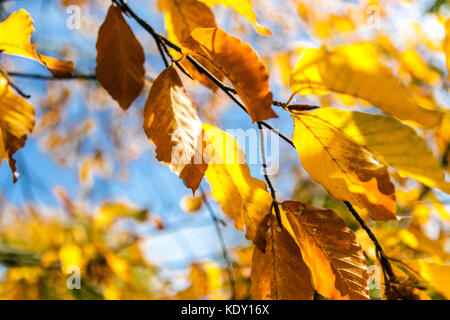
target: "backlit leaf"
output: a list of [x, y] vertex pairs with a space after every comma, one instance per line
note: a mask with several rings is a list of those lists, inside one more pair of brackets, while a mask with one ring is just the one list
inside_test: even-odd
[[393, 117], [385, 115], [377, 115], [358, 112], [345, 111], [334, 108], [326, 108], [312, 111], [310, 114], [315, 115], [327, 122], [332, 124], [337, 128], [341, 130], [359, 144], [364, 146], [380, 158], [382, 162], [395, 168], [400, 174], [411, 177], [425, 184], [430, 187], [439, 188], [443, 191], [450, 193], [450, 183], [445, 181], [445, 175], [437, 159], [436, 159], [424, 140], [418, 136], [414, 129], [404, 124]]
[[293, 137], [294, 144], [297, 149], [302, 165], [313, 181], [321, 184], [329, 194], [339, 201], [347, 201], [361, 208], [366, 208], [373, 219], [380, 220], [395, 219], [396, 206], [394, 185], [392, 184], [386, 167], [378, 163], [367, 149], [354, 141], [347, 135], [325, 119], [320, 118], [317, 114], [305, 113], [294, 117], [295, 131]]
[[310, 94], [322, 95], [332, 91], [347, 94], [364, 99], [383, 111], [397, 117], [402, 120], [409, 120], [428, 128], [438, 125], [442, 118], [442, 113], [426, 109], [419, 106], [412, 100], [405, 87], [392, 73], [387, 67], [380, 63], [375, 49], [369, 43], [359, 43], [359, 44], [339, 46], [330, 51], [323, 47], [319, 49], [307, 49], [291, 74], [290, 87], [293, 93], [305, 95]]
[[309, 206], [296, 201], [284, 201], [282, 205], [282, 224], [295, 240], [301, 250], [304, 261], [309, 268], [311, 272], [315, 289], [320, 294], [329, 299], [342, 299], [363, 300], [368, 299], [367, 281], [368, 277], [367, 264], [360, 246], [357, 242], [354, 234], [337, 214], [330, 210]]
[[117, 101], [124, 110], [127, 110], [143, 89], [145, 72], [144, 67], [145, 57], [143, 49], [133, 32], [123, 17], [120, 8], [115, 5], [111, 5], [104, 21], [99, 30], [96, 46], [97, 52], [96, 65], [96, 72], [98, 80], [102, 86], [106, 89], [113, 99]]
[[197, 28], [217, 27], [216, 26], [214, 14], [208, 6], [201, 2], [196, 0], [159, 0], [159, 7], [164, 11], [166, 27], [169, 34], [169, 39], [176, 42], [177, 45], [182, 45], [185, 40], [191, 36], [191, 32]]
[[289, 233], [285, 230], [277, 231], [278, 225], [275, 216], [271, 215], [268, 229], [266, 235], [266, 247], [264, 253], [256, 247], [254, 249], [251, 274], [250, 278], [252, 283], [251, 290], [252, 298], [258, 300], [312, 300], [314, 294], [314, 290], [311, 280], [311, 274], [308, 268], [304, 262], [299, 248]]
[[430, 285], [434, 289], [445, 296], [446, 298], [450, 298], [450, 265], [440, 264], [431, 262], [424, 260], [404, 260], [403, 262]]
[[24, 146], [28, 134], [32, 132], [35, 122], [35, 111], [33, 106], [22, 98], [10, 90], [7, 79], [0, 75], [0, 161], [0, 165], [4, 158], [6, 158], [10, 166], [15, 182], [17, 179], [17, 175], [13, 154]]
[[59, 60], [39, 54], [36, 51], [35, 45], [31, 43], [31, 36], [34, 31], [33, 22], [28, 12], [21, 8], [19, 11], [13, 13], [4, 21], [0, 23], [0, 52], [7, 54], [17, 55], [35, 60], [46, 66], [51, 73], [56, 77], [61, 76], [67, 76], [73, 74], [73, 63]]
[[251, 22], [256, 28], [259, 33], [263, 35], [272, 35], [272, 33], [269, 29], [262, 26], [257, 22], [255, 13], [253, 10], [252, 5], [250, 0], [199, 0], [201, 1], [209, 6], [212, 6], [220, 4], [226, 7], [230, 7], [234, 8], [237, 12]]
[[234, 220], [236, 228], [242, 230], [245, 223], [246, 237], [256, 243], [261, 250], [264, 250], [265, 233], [260, 234], [259, 230], [263, 219], [269, 213], [272, 200], [264, 182], [251, 176], [249, 167], [245, 160], [245, 154], [242, 149], [238, 146], [234, 137], [223, 131], [210, 125], [203, 124], [205, 145], [205, 154], [208, 158], [208, 168], [205, 175], [212, 189], [212, 195], [221, 205], [222, 211]]
[[211, 61], [223, 74], [229, 78], [245, 105], [253, 121], [263, 121], [277, 116], [272, 109], [272, 94], [269, 88], [269, 75], [267, 69], [250, 46], [233, 36], [229, 35], [219, 28], [198, 28], [193, 31], [191, 35], [196, 42], [186, 42], [186, 45], [192, 50]]
[[144, 124], [143, 126], [148, 138], [156, 145], [156, 158], [160, 161], [169, 165], [172, 171], [180, 177], [186, 186], [194, 191], [196, 190], [202, 179], [207, 166], [203, 161], [201, 157], [202, 145], [202, 125], [197, 113], [195, 106], [187, 95], [180, 78], [173, 67], [169, 67], [162, 72], [154, 82], [146, 102], [144, 112]]

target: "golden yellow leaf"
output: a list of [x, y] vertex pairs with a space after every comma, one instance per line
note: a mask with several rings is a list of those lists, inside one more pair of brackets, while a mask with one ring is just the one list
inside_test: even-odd
[[124, 110], [127, 110], [143, 89], [145, 71], [144, 67], [145, 57], [143, 48], [122, 15], [121, 9], [113, 4], [109, 9], [106, 17], [98, 32], [98, 37], [96, 45], [97, 54], [96, 63], [96, 72], [98, 80], [102, 86], [106, 89], [113, 99], [117, 101]]
[[61, 271], [65, 274], [69, 274], [74, 271], [70, 271], [70, 266], [75, 266], [83, 270], [85, 263], [83, 256], [83, 251], [78, 245], [68, 244], [61, 247], [59, 251], [59, 259], [61, 263]]
[[450, 265], [442, 264], [435, 263], [424, 260], [403, 260], [404, 263], [429, 284], [432, 288], [436, 290], [441, 294], [442, 294], [448, 299], [450, 299]]
[[445, 181], [445, 175], [438, 161], [428, 147], [424, 139], [417, 135], [415, 130], [391, 116], [385, 115], [378, 115], [349, 111], [345, 111], [334, 108], [326, 108], [312, 111], [311, 114], [331, 124], [343, 132], [357, 143], [365, 147], [373, 153], [384, 163], [395, 168], [401, 175], [411, 177], [433, 188], [438, 188], [445, 192], [450, 193], [450, 183]]
[[359, 43], [357, 44], [339, 46], [330, 51], [323, 47], [319, 49], [308, 49], [292, 71], [290, 81], [291, 91], [296, 94], [315, 94], [319, 95], [326, 94], [332, 91], [351, 95], [366, 100], [374, 106], [385, 112], [393, 115], [402, 120], [409, 120], [428, 128], [438, 125], [442, 118], [442, 113], [434, 110], [428, 110], [417, 105], [412, 99], [404, 85], [397, 79], [389, 69], [380, 62], [375, 48], [369, 43]]
[[138, 221], [144, 221], [147, 217], [147, 210], [141, 210], [135, 209], [125, 204], [117, 202], [107, 202], [102, 205], [94, 217], [94, 226], [99, 228], [103, 228], [107, 227], [116, 220], [122, 218], [127, 218], [127, 217], [136, 219]]
[[296, 201], [284, 201], [282, 205], [282, 224], [295, 240], [301, 251], [304, 261], [311, 272], [315, 289], [320, 294], [329, 299], [342, 299], [363, 300], [368, 299], [368, 281], [367, 264], [360, 246], [356, 240], [355, 234], [347, 227], [345, 223], [337, 214], [330, 210], [309, 206]]
[[180, 78], [173, 67], [169, 67], [162, 72], [154, 82], [145, 105], [144, 114], [144, 124], [143, 126], [148, 138], [156, 145], [156, 158], [160, 161], [169, 165], [172, 171], [180, 177], [186, 186], [194, 191], [197, 189], [202, 179], [207, 166], [202, 159], [202, 125], [194, 105], [187, 95]]
[[257, 22], [256, 15], [254, 11], [250, 0], [199, 0], [209, 6], [214, 6], [219, 4], [226, 7], [230, 7], [234, 8], [237, 12], [251, 22], [256, 28], [259, 33], [263, 35], [272, 35], [272, 33], [269, 29], [262, 26]]
[[266, 189], [266, 183], [251, 176], [249, 167], [245, 160], [245, 154], [242, 149], [238, 146], [235, 138], [223, 131], [210, 125], [203, 124], [205, 146], [205, 154], [208, 165], [205, 175], [212, 188], [212, 195], [221, 205], [223, 212], [234, 220], [236, 228], [242, 230], [245, 223], [246, 237], [254, 242], [262, 250], [264, 250], [265, 232], [261, 235], [259, 231], [263, 219], [269, 213], [272, 201], [270, 194]]
[[7, 79], [0, 75], [0, 161], [0, 165], [4, 158], [6, 158], [13, 174], [13, 180], [16, 181], [18, 175], [16, 171], [15, 162], [13, 155], [24, 146], [28, 134], [32, 133], [35, 123], [35, 111], [33, 106], [22, 98], [10, 90]]
[[74, 68], [72, 62], [63, 61], [42, 55], [38, 54], [36, 51], [35, 45], [31, 43], [31, 36], [34, 31], [33, 22], [28, 12], [21, 8], [19, 11], [13, 13], [4, 21], [0, 23], [0, 52], [7, 54], [17, 55], [35, 60], [46, 66], [51, 73], [56, 77], [61, 76], [67, 76], [72, 74]]
[[201, 209], [203, 200], [201, 196], [195, 196], [187, 195], [182, 198], [181, 203], [180, 205], [183, 210], [190, 213], [195, 212]]
[[166, 27], [169, 34], [169, 39], [178, 45], [182, 45], [184, 41], [190, 37], [193, 30], [199, 28], [216, 27], [215, 18], [213, 13], [209, 7], [203, 3], [197, 0], [159, 0], [159, 6], [164, 12]]
[[378, 163], [370, 152], [363, 146], [357, 143], [331, 123], [315, 114], [309, 113], [294, 116], [295, 131], [293, 137], [294, 144], [297, 149], [302, 165], [313, 181], [321, 184], [329, 194], [339, 201], [347, 201], [361, 208], [366, 208], [373, 219], [380, 220], [395, 219], [396, 208], [395, 189], [391, 181], [386, 167]]
[[[212, 27], [216, 26], [214, 15], [210, 8], [200, 1], [194, 0], [159, 0], [159, 6], [164, 12], [166, 28], [168, 32], [168, 39], [176, 44], [186, 53], [190, 53], [189, 49], [184, 48], [183, 44], [191, 37], [191, 33], [195, 28]], [[217, 86], [205, 75], [201, 73], [186, 59], [181, 59], [183, 55], [174, 50], [170, 50], [175, 59], [178, 59], [185, 70], [188, 73], [196, 80], [215, 91], [217, 90]], [[210, 62], [206, 59], [197, 55], [192, 56], [204, 67], [216, 76], [221, 82], [224, 78], [224, 75]]]
[[250, 291], [253, 299], [260, 300], [312, 300], [314, 295], [314, 289], [311, 279], [311, 274], [302, 257], [299, 247], [286, 230], [277, 231], [278, 225], [275, 216], [271, 215], [268, 229], [266, 235], [266, 247], [264, 253], [256, 247], [254, 249], [251, 273], [250, 277], [252, 283]]
[[211, 61], [224, 75], [230, 79], [248, 111], [251, 117], [253, 122], [266, 120], [277, 116], [272, 109], [272, 94], [269, 87], [269, 75], [267, 69], [250, 46], [233, 36], [229, 35], [219, 28], [197, 28], [191, 34], [194, 41], [184, 43], [188, 48]]

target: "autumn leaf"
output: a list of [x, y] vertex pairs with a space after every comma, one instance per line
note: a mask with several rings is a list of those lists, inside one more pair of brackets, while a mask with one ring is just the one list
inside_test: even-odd
[[253, 299], [258, 300], [312, 300], [314, 295], [314, 290], [311, 279], [311, 273], [303, 260], [299, 247], [286, 230], [277, 231], [279, 227], [274, 215], [269, 216], [269, 225], [266, 235], [266, 247], [264, 252], [255, 247], [254, 249], [251, 273], [250, 278], [252, 283], [250, 291]]
[[162, 72], [154, 82], [146, 102], [144, 110], [144, 124], [143, 126], [148, 138], [156, 145], [156, 158], [160, 161], [169, 165], [172, 171], [179, 176], [187, 187], [192, 189], [193, 192], [197, 189], [202, 179], [207, 166], [203, 161], [202, 156], [202, 125], [194, 105], [187, 95], [180, 78], [173, 67], [169, 67]]
[[[201, 2], [196, 0], [159, 0], [159, 6], [164, 12], [166, 28], [168, 32], [168, 39], [178, 46], [186, 53], [191, 51], [183, 47], [183, 43], [191, 37], [191, 32], [197, 28], [212, 27], [216, 26], [214, 15], [210, 8]], [[214, 91], [217, 91], [217, 86], [205, 75], [201, 73], [186, 59], [182, 59], [182, 54], [172, 49], [171, 52], [175, 59], [180, 60], [181, 65], [193, 78]], [[197, 55], [192, 55], [197, 61], [217, 78], [222, 81], [225, 77], [209, 60]]]
[[249, 167], [245, 160], [245, 153], [238, 145], [234, 137], [223, 131], [210, 125], [203, 124], [205, 146], [205, 155], [208, 166], [205, 175], [212, 189], [212, 195], [221, 205], [222, 211], [227, 215], [234, 220], [236, 228], [242, 230], [245, 223], [246, 237], [251, 240], [263, 251], [265, 247], [265, 232], [261, 234], [259, 230], [264, 217], [269, 213], [272, 201], [270, 194], [266, 189], [266, 183], [251, 176]]
[[94, 226], [100, 228], [105, 228], [112, 224], [115, 220], [122, 218], [132, 218], [138, 221], [145, 221], [147, 217], [147, 210], [142, 210], [133, 208], [126, 204], [118, 202], [106, 202], [101, 206], [95, 215], [93, 221]]
[[106, 89], [113, 99], [117, 101], [123, 110], [127, 110], [143, 89], [145, 70], [143, 65], [145, 61], [145, 57], [143, 49], [133, 32], [123, 17], [120, 8], [115, 5], [111, 5], [104, 21], [99, 30], [96, 46], [97, 52], [96, 65], [96, 72], [98, 80], [102, 86]]
[[317, 292], [328, 299], [341, 299], [364, 300], [368, 299], [367, 281], [368, 277], [367, 264], [360, 246], [357, 242], [354, 234], [337, 214], [330, 210], [309, 206], [296, 201], [284, 201], [282, 205], [282, 224], [295, 240], [302, 253], [303, 259], [311, 272], [314, 285]]
[[6, 54], [16, 55], [35, 60], [47, 67], [50, 72], [56, 77], [64, 77], [72, 74], [74, 68], [72, 62], [63, 61], [42, 55], [38, 54], [36, 51], [35, 45], [31, 43], [31, 36], [34, 31], [33, 24], [34, 23], [28, 12], [21, 8], [19, 11], [13, 13], [4, 21], [0, 23], [0, 52]]
[[250, 46], [233, 36], [229, 35], [219, 28], [199, 28], [192, 31], [191, 35], [195, 42], [192, 41], [184, 43], [188, 48], [211, 61], [225, 76], [229, 78], [244, 103], [253, 121], [263, 121], [277, 116], [272, 109], [272, 94], [269, 87], [269, 75], [267, 69]]
[[423, 183], [432, 188], [439, 188], [445, 192], [450, 193], [450, 183], [445, 181], [445, 175], [437, 159], [436, 159], [424, 140], [416, 133], [414, 129], [404, 124], [391, 116], [370, 114], [358, 112], [345, 111], [334, 108], [326, 108], [312, 111], [310, 114], [314, 115], [336, 127], [350, 137], [357, 143], [365, 147], [377, 156], [384, 163], [395, 168], [402, 175], [411, 177]]
[[442, 118], [442, 113], [438, 111], [425, 109], [417, 105], [412, 99], [404, 85], [397, 79], [387, 67], [380, 63], [375, 49], [368, 43], [359, 43], [357, 44], [339, 46], [330, 51], [323, 47], [319, 49], [308, 49], [292, 71], [290, 81], [290, 88], [293, 93], [305, 95], [309, 94], [322, 95], [332, 91], [351, 95], [366, 100], [374, 106], [402, 120], [409, 120], [428, 128], [437, 126]]
[[32, 133], [35, 123], [35, 111], [33, 106], [22, 98], [10, 90], [7, 79], [0, 75], [0, 165], [4, 158], [6, 158], [13, 174], [13, 182], [17, 181], [17, 175], [15, 161], [12, 156], [24, 146], [28, 134]]
[[178, 45], [182, 45], [184, 41], [190, 37], [192, 31], [198, 28], [216, 27], [215, 18], [213, 13], [210, 8], [200, 1], [194, 0], [159, 0], [159, 6], [164, 12], [166, 27], [169, 35], [169, 39]]
[[394, 185], [392, 184], [386, 167], [378, 163], [370, 152], [363, 146], [358, 144], [347, 135], [325, 119], [321, 119], [317, 114], [306, 113], [294, 116], [295, 130], [293, 140], [303, 166], [310, 176], [312, 181], [319, 183], [326, 189], [329, 194], [339, 201], [347, 201], [361, 208], [366, 208], [373, 219], [380, 220], [395, 219], [396, 206]]
[[222, 5], [226, 7], [231, 7], [248, 20], [254, 25], [259, 33], [263, 35], [272, 35], [272, 32], [267, 28], [262, 26], [257, 22], [256, 15], [254, 11], [250, 0], [199, 0], [209, 6]]
[[418, 260], [413, 260], [405, 260], [403, 261], [408, 267], [414, 271], [414, 273], [427, 282], [432, 288], [436, 290], [441, 294], [443, 294], [446, 298], [450, 298], [450, 266], [448, 265], [435, 263], [420, 259]]

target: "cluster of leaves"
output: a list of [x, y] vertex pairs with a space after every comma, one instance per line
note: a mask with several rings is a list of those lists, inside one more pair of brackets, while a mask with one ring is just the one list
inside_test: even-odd
[[[124, 111], [128, 111], [145, 86], [145, 51], [125, 19], [127, 15], [136, 20], [154, 39], [166, 67], [153, 82], [144, 107], [143, 128], [148, 138], [156, 147], [156, 158], [170, 168], [192, 192], [196, 192], [204, 176], [211, 187], [211, 195], [220, 205], [222, 210], [254, 245], [251, 267], [251, 297], [258, 299], [313, 299], [316, 293], [328, 299], [369, 299], [367, 263], [380, 265], [384, 275], [384, 297], [391, 299], [425, 298], [424, 291], [432, 297], [448, 297], [450, 289], [444, 279], [450, 279], [449, 257], [442, 244], [446, 236], [432, 241], [423, 231], [421, 226], [429, 220], [431, 204], [448, 223], [448, 212], [435, 194], [450, 193], [450, 183], [447, 179], [450, 138], [450, 113], [438, 104], [432, 94], [421, 93], [440, 84], [448, 94], [448, 80], [443, 72], [434, 71], [413, 49], [400, 53], [384, 35], [372, 41], [357, 41], [338, 45], [326, 42], [337, 32], [348, 32], [356, 29], [356, 22], [347, 16], [333, 15], [322, 21], [316, 10], [301, 1], [297, 2], [299, 12], [318, 38], [324, 40], [321, 48], [298, 48], [302, 56], [294, 67], [289, 64], [295, 52], [286, 52], [275, 60], [283, 67], [292, 96], [286, 103], [276, 102], [270, 89], [269, 72], [264, 62], [250, 45], [218, 27], [211, 7], [217, 5], [230, 6], [252, 23], [260, 35], [268, 36], [272, 31], [258, 24], [250, 1], [216, 0], [160, 0], [158, 5], [164, 14], [168, 36], [163, 37], [144, 21], [123, 1], [113, 1], [98, 32], [97, 44], [96, 76], [100, 84]], [[363, 229], [355, 233], [341, 216], [332, 210], [311, 205], [300, 191], [297, 196], [301, 201], [277, 201], [275, 190], [266, 173], [264, 182], [252, 176], [243, 151], [234, 137], [215, 126], [201, 121], [196, 106], [184, 86], [188, 78], [198, 81], [213, 92], [222, 91], [249, 115], [252, 122], [277, 133], [297, 151], [302, 167], [309, 175], [311, 181], [320, 184], [332, 200], [344, 202]], [[7, 159], [16, 179], [13, 154], [23, 146], [34, 125], [34, 107], [13, 92], [14, 88], [5, 74], [1, 79], [2, 92], [0, 108], [0, 159]], [[15, 54], [34, 59], [46, 66], [55, 77], [65, 77], [73, 71], [73, 65], [37, 54], [30, 40], [32, 18], [21, 9], [0, 24], [0, 49], [3, 54]], [[292, 141], [264, 121], [278, 117], [273, 108], [274, 104], [291, 115], [294, 131]], [[198, 266], [194, 265], [191, 272], [192, 286], [178, 294], [177, 298], [199, 298], [209, 294]], [[126, 276], [121, 274], [126, 267], [111, 257], [101, 239], [95, 246], [93, 257], [102, 256], [106, 266], [117, 273], [117, 277], [126, 282]], [[76, 240], [74, 244], [57, 244], [52, 252], [64, 267], [66, 254], [72, 259], [86, 250]], [[376, 114], [328, 107], [329, 103], [360, 104], [372, 106]], [[291, 103], [296, 96], [311, 97], [322, 98], [319, 109]], [[80, 222], [91, 240], [102, 237], [104, 229], [97, 230], [94, 224]], [[373, 233], [358, 213], [385, 224]], [[446, 54], [449, 69], [450, 49], [448, 35], [441, 47], [433, 48]], [[438, 161], [424, 136], [426, 132], [443, 157]], [[389, 58], [396, 59], [401, 67], [396, 73], [385, 61]], [[413, 219], [405, 228], [398, 216], [412, 215]], [[400, 230], [403, 234], [395, 236], [396, 244], [387, 239]], [[96, 166], [100, 156], [92, 159], [89, 165]], [[450, 20], [443, 21], [450, 36]], [[40, 265], [47, 260], [44, 255], [35, 262]], [[416, 180], [411, 189], [407, 177]], [[410, 76], [410, 82], [403, 81], [402, 75]], [[53, 259], [49, 264], [50, 271], [54, 264]], [[395, 249], [401, 244], [405, 250]]]

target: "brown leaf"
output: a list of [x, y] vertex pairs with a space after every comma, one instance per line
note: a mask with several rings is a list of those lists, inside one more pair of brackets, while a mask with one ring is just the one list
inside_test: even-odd
[[168, 164], [172, 171], [179, 176], [187, 187], [195, 191], [200, 183], [207, 168], [201, 156], [203, 148], [202, 135], [202, 125], [200, 120], [197, 115], [196, 109], [186, 93], [180, 78], [173, 67], [169, 67], [162, 72], [154, 82], [145, 105], [144, 112], [144, 129], [148, 137], [156, 146], [156, 158], [160, 161]]
[[330, 210], [314, 207], [295, 201], [284, 201], [282, 205], [282, 219], [283, 227], [293, 236], [301, 250], [305, 262], [311, 271], [314, 285], [317, 292], [329, 299], [368, 299], [367, 281], [368, 277], [367, 266], [361, 247], [357, 242], [354, 234], [337, 214]]
[[250, 276], [252, 284], [251, 289], [251, 294], [253, 299], [264, 300], [270, 299], [275, 300], [312, 300], [314, 295], [314, 289], [311, 280], [311, 274], [308, 268], [304, 262], [299, 248], [286, 230], [276, 231], [279, 227], [276, 219], [273, 215], [269, 215], [270, 225], [266, 233], [266, 248], [264, 253], [256, 247], [254, 249], [251, 274]]
[[225, 76], [229, 78], [238, 93], [251, 117], [253, 122], [257, 121], [261, 121], [277, 117], [271, 106], [273, 101], [271, 92], [269, 88], [269, 74], [266, 68], [259, 58], [255, 51], [247, 44], [233, 36], [229, 35], [219, 28], [197, 28], [191, 34], [194, 41], [185, 41], [184, 45], [195, 52], [211, 61]]
[[99, 83], [106, 89], [113, 99], [117, 101], [124, 110], [127, 110], [143, 89], [145, 72], [144, 67], [145, 57], [144, 52], [142, 47], [129, 26], [123, 17], [120, 8], [115, 5], [111, 5], [109, 9], [105, 20], [99, 30], [96, 46], [97, 52], [97, 60], [96, 72]]

